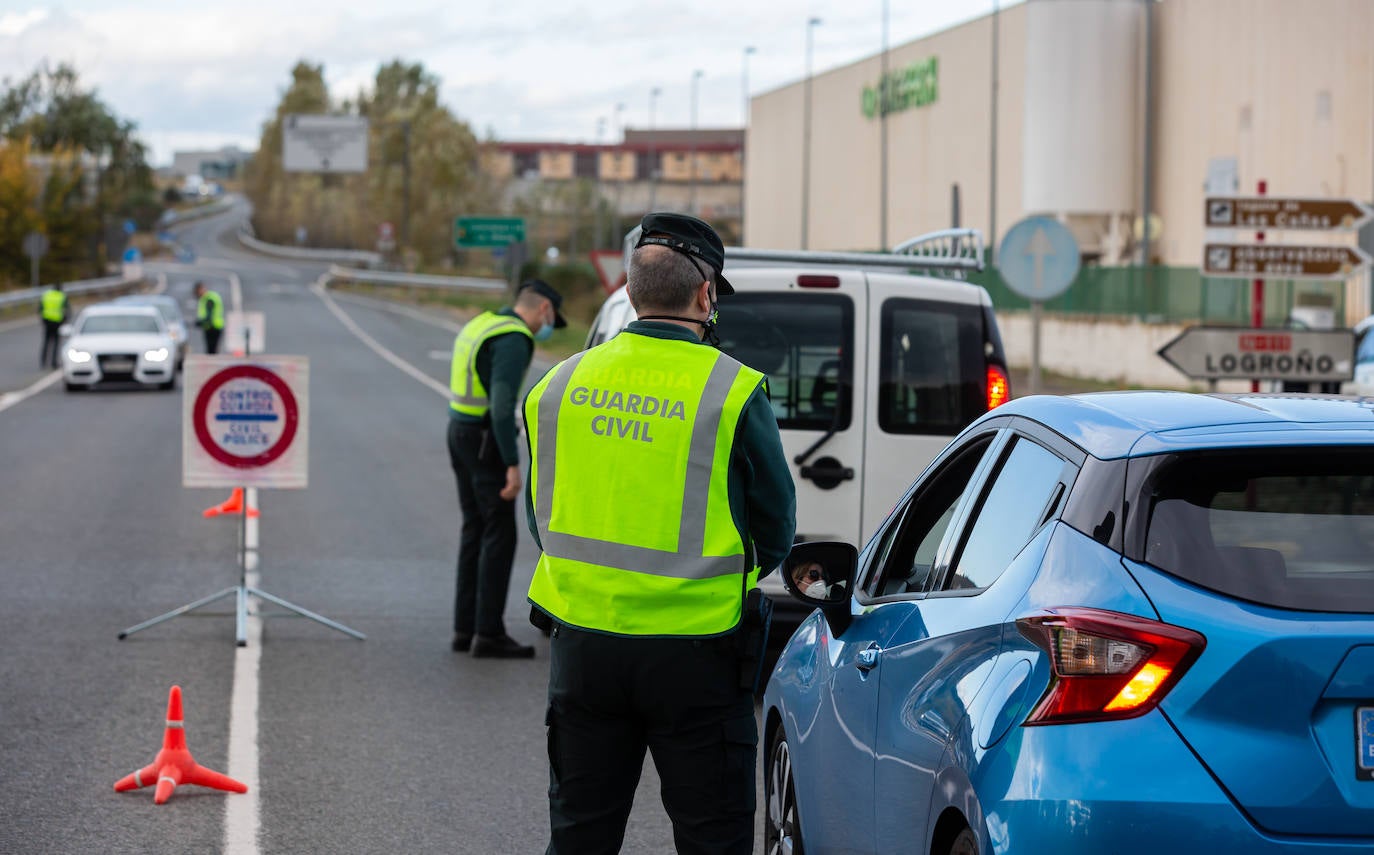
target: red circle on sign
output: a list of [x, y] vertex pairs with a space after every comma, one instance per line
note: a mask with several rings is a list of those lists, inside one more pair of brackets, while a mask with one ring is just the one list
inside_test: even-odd
[[[231, 467], [248, 469], [264, 466], [279, 458], [290, 446], [298, 427], [299, 415], [297, 403], [288, 385], [274, 373], [263, 367], [254, 365], [238, 365], [226, 369], [211, 377], [197, 396], [192, 415], [196, 436], [203, 448], [216, 460]], [[247, 457], [233, 455], [221, 448], [211, 437], [205, 414], [211, 397], [221, 387], [233, 380], [241, 378], [255, 379], [268, 385], [281, 397], [285, 411], [282, 433], [275, 444], [259, 454]]]

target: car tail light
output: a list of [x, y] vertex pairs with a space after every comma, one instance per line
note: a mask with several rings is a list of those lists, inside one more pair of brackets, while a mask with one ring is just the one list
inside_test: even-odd
[[1009, 379], [1006, 371], [1000, 366], [988, 363], [986, 371], [987, 409], [991, 410], [1009, 401], [1011, 397]]
[[830, 275], [822, 275], [808, 274], [806, 275], [799, 275], [797, 279], [797, 285], [802, 288], [836, 288], [840, 287], [841, 281], [838, 276]]
[[1149, 619], [1109, 611], [1086, 608], [1062, 608], [1017, 620], [1019, 631], [1048, 654], [1053, 669], [1049, 687], [1025, 722], [1026, 726], [1132, 718], [1148, 712], [1157, 705], [1203, 651], [1207, 640], [1198, 632]]

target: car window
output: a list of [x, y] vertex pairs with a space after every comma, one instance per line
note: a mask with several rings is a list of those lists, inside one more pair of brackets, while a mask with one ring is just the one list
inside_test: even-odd
[[744, 364], [767, 375], [772, 406], [781, 429], [842, 430], [850, 426], [853, 377], [853, 302], [848, 296], [833, 294], [805, 295], [790, 293], [735, 294], [721, 303], [719, 330], [722, 350]]
[[961, 498], [974, 487], [974, 477], [979, 464], [991, 445], [995, 434], [987, 434], [970, 443], [966, 449], [945, 463], [910, 500], [904, 513], [892, 516], [893, 521], [881, 536], [874, 556], [879, 570], [867, 589], [872, 596], [887, 596], [924, 592], [932, 581], [941, 543], [953, 520]]
[[1374, 455], [1368, 450], [1326, 448], [1321, 450], [1271, 449], [1244, 452], [1180, 455], [1161, 467], [1152, 494], [1144, 560], [1195, 584], [1246, 600], [1284, 608], [1348, 612], [1374, 612]]
[[967, 537], [950, 574], [946, 589], [984, 589], [995, 581], [1040, 528], [1052, 515], [1063, 496], [1067, 463], [1060, 457], [1025, 437], [1016, 437], [994, 476], [975, 515]]
[[986, 374], [981, 309], [977, 306], [917, 299], [895, 298], [884, 302], [881, 314], [881, 336], [879, 402], [879, 428], [890, 434], [955, 434], [988, 409], [984, 389]]
[[1370, 331], [1366, 331], [1360, 340], [1356, 358], [1356, 363], [1367, 363], [1374, 362], [1374, 335]]
[[127, 333], [157, 333], [161, 331], [158, 320], [154, 316], [143, 314], [131, 315], [97, 315], [89, 317], [82, 324], [80, 332], [84, 334]]

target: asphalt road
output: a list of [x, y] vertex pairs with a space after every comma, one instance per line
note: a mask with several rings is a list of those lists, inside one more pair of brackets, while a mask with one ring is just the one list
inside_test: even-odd
[[[261, 491], [260, 587], [368, 634], [362, 642], [264, 604], [260, 640], [240, 651], [229, 600], [116, 641], [119, 630], [236, 583], [237, 521], [201, 518], [201, 510], [226, 498], [227, 490], [188, 490], [181, 486], [181, 392], [117, 391], [69, 394], [38, 367], [38, 323], [0, 324], [0, 582], [0, 852], [507, 853], [543, 851], [547, 822], [543, 713], [547, 676], [547, 641], [527, 624], [523, 597], [536, 554], [523, 530], [506, 618], [511, 634], [539, 648], [532, 663], [478, 660], [448, 651], [459, 514], [444, 442], [446, 403], [440, 394], [375, 353], [336, 316], [312, 286], [323, 267], [252, 256], [224, 235], [235, 219], [230, 215], [183, 226], [179, 238], [198, 252], [193, 265], [148, 265], [192, 314], [191, 284], [198, 277], [219, 285], [228, 300], [237, 275], [243, 308], [265, 312], [267, 351], [310, 357], [310, 484], [304, 491]], [[150, 789], [115, 794], [113, 782], [152, 761], [161, 743], [168, 688], [183, 686], [188, 745], [201, 764], [257, 781], [249, 797], [183, 786], [166, 805], [154, 806]], [[444, 388], [453, 323], [336, 294], [336, 304], [368, 337]], [[671, 827], [659, 804], [652, 762], [648, 761], [623, 851], [630, 853], [672, 852]], [[251, 769], [230, 755], [231, 728], [250, 735]], [[247, 684], [256, 690], [256, 704], [231, 708]]]

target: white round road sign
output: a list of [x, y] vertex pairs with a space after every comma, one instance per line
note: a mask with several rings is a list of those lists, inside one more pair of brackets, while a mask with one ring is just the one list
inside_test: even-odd
[[186, 486], [218, 486], [305, 487], [307, 476], [305, 388], [308, 364], [304, 357], [267, 357], [246, 360], [229, 357], [193, 356], [186, 360], [185, 375], [183, 481]]

